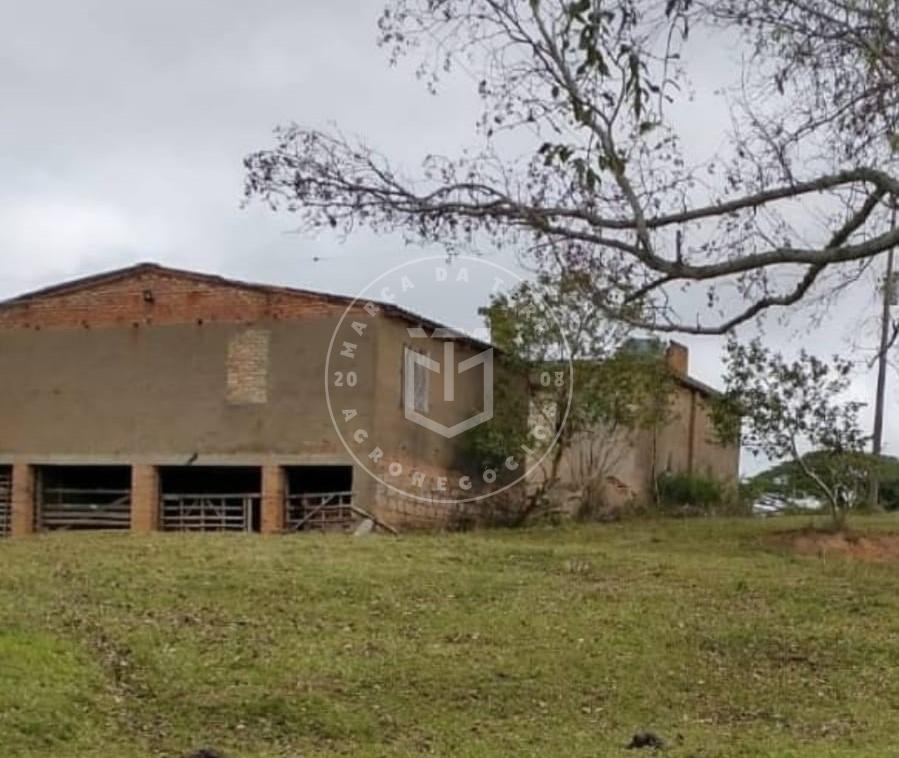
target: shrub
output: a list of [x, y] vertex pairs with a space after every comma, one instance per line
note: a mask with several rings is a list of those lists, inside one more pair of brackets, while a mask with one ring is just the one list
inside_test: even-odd
[[664, 507], [679, 507], [688, 506], [697, 507], [707, 510], [730, 504], [733, 498], [730, 489], [714, 478], [695, 474], [664, 472], [657, 478], [657, 490], [660, 504]]

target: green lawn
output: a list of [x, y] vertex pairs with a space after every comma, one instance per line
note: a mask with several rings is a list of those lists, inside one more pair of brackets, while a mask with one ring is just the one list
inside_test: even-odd
[[[671, 756], [899, 756], [899, 566], [788, 555], [765, 538], [772, 531], [808, 524], [808, 519], [659, 522], [434, 536], [355, 538], [335, 536], [54, 535], [0, 542], [0, 756], [179, 756], [210, 746], [229, 756], [591, 756], [640, 755], [622, 749], [635, 731], [648, 728], [667, 740]], [[899, 532], [899, 519], [856, 520], [860, 529]]]

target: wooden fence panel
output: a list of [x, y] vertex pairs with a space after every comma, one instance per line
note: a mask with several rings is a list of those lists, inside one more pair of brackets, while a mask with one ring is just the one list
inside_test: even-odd
[[164, 494], [161, 498], [163, 529], [167, 531], [254, 531], [254, 513], [258, 513], [261, 501], [261, 494], [237, 493], [239, 494]]
[[37, 509], [37, 521], [39, 528], [50, 531], [83, 529], [122, 530], [130, 529], [131, 521], [131, 499], [130, 490], [56, 487], [40, 487]]
[[322, 530], [329, 531], [350, 529], [358, 523], [359, 519], [353, 508], [353, 492], [333, 492], [331, 493], [301, 493], [289, 494], [285, 500], [285, 526], [288, 531], [313, 530]]

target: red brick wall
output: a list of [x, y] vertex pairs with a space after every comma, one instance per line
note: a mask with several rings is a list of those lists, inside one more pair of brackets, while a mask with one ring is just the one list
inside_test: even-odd
[[115, 281], [94, 284], [65, 293], [43, 295], [32, 300], [0, 307], [0, 328], [66, 328], [156, 324], [160, 325], [193, 322], [249, 322], [336, 315], [342, 312], [344, 306], [317, 296], [298, 293], [262, 291], [156, 272], [145, 272]]
[[159, 526], [159, 478], [157, 470], [154, 466], [146, 465], [133, 465], [132, 470], [131, 497], [131, 527], [134, 532], [148, 532], [156, 530]]

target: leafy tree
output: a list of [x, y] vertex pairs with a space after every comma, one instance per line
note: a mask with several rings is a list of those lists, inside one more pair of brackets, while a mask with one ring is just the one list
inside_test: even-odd
[[[835, 524], [842, 525], [848, 509], [860, 502], [858, 494], [870, 473], [870, 461], [863, 451], [867, 438], [859, 427], [858, 413], [864, 403], [843, 399], [850, 383], [851, 363], [836, 356], [829, 364], [804, 351], [793, 362], [764, 347], [758, 339], [745, 345], [731, 339], [725, 348], [726, 390], [713, 404], [713, 418], [720, 436], [729, 441], [742, 440], [742, 444], [752, 452], [774, 460], [789, 458], [801, 472], [806, 482], [827, 504]], [[800, 453], [802, 446], [808, 446], [817, 452], [812, 456]]]
[[544, 512], [552, 506], [553, 496], [561, 482], [563, 464], [570, 483], [580, 490], [590, 505], [601, 499], [606, 477], [624, 452], [630, 434], [662, 421], [668, 411], [668, 397], [673, 385], [660, 349], [645, 351], [623, 349], [629, 329], [606, 318], [590, 299], [595, 296], [590, 283], [577, 275], [555, 279], [543, 277], [535, 283], [523, 283], [510, 293], [493, 296], [484, 313], [507, 376], [527, 376], [527, 382], [502, 382], [494, 389], [494, 420], [473, 431], [469, 439], [471, 450], [485, 462], [502, 459], [511, 446], [528, 448], [536, 454], [549, 453], [523, 510], [523, 518]]
[[[811, 496], [820, 497], [820, 491], [816, 484], [794, 460], [786, 460], [752, 477], [747, 483], [747, 489], [756, 495], [772, 494], [787, 502], [793, 499]], [[868, 454], [858, 454], [859, 469], [850, 498], [853, 502], [861, 502], [867, 493], [870, 483], [866, 474], [876, 473], [880, 484], [880, 498], [884, 507], [889, 510], [899, 509], [899, 459], [889, 456], [875, 456]], [[814, 470], [827, 466], [829, 453], [825, 451], [812, 451], [803, 456], [804, 467]]]
[[[899, 243], [889, 212], [899, 192], [894, 150], [899, 144], [899, 31], [895, 0], [391, 0], [380, 17], [379, 36], [392, 61], [411, 53], [423, 59], [419, 73], [436, 92], [442, 76], [458, 67], [473, 75], [483, 108], [477, 129], [484, 147], [455, 156], [429, 155], [418, 174], [407, 174], [367, 144], [335, 132], [293, 125], [279, 129], [275, 146], [247, 157], [246, 194], [298, 214], [304, 228], [349, 231], [362, 226], [449, 248], [514, 247], [543, 271], [557, 274], [579, 272], [589, 277], [598, 307], [614, 317], [657, 330], [721, 334], [773, 307], [790, 307], [808, 296], [842, 292], [871, 259]], [[704, 155], [687, 158], [674, 105], [688, 98], [691, 53], [712, 43], [729, 50], [737, 42], [750, 54], [729, 89], [733, 127]]]

